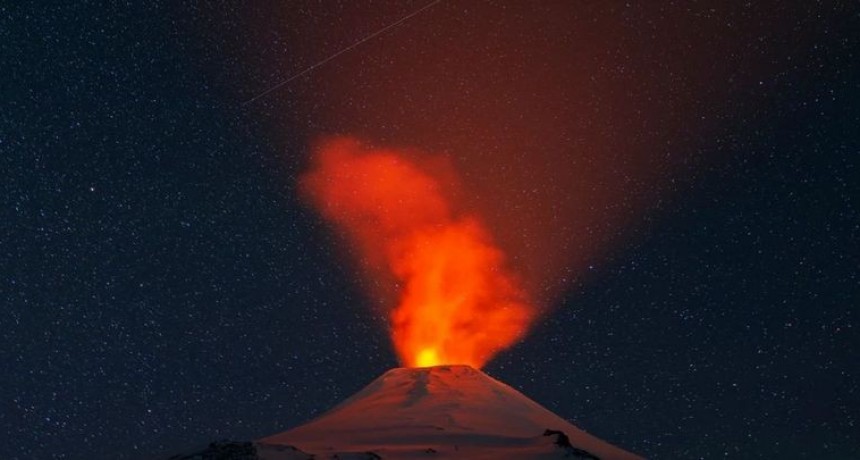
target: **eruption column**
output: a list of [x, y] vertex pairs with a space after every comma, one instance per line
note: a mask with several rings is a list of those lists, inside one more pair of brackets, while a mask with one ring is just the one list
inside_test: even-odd
[[391, 283], [396, 297], [396, 306], [387, 306], [393, 343], [403, 364], [412, 368], [447, 364], [467, 364], [479, 369], [499, 351], [511, 345], [524, 335], [536, 314], [518, 280], [505, 264], [504, 254], [495, 244], [478, 215], [457, 213], [442, 173], [418, 163], [407, 151], [368, 148], [351, 138], [334, 138], [321, 143], [314, 153], [312, 169], [301, 178], [301, 186], [304, 193], [326, 218], [337, 225], [358, 249], [362, 265], [378, 283]]

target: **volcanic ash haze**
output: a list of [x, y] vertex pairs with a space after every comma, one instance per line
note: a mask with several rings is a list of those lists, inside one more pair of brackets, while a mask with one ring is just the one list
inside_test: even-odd
[[577, 428], [510, 387], [469, 366], [441, 366], [428, 368], [400, 368], [389, 371], [351, 397], [318, 418], [302, 426], [256, 441], [258, 457], [268, 460], [290, 460], [316, 458], [363, 458], [402, 459], [430, 458], [507, 459], [541, 459], [566, 458], [618, 460], [641, 458], [607, 443]]

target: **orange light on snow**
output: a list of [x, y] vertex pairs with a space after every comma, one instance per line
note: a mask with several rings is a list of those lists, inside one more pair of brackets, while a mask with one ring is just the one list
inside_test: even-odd
[[457, 214], [445, 191], [445, 184], [438, 175], [423, 167], [401, 150], [368, 148], [351, 138], [335, 138], [322, 143], [314, 153], [312, 169], [301, 178], [301, 186], [306, 195], [325, 217], [337, 225], [357, 247], [363, 263], [379, 281], [393, 280], [398, 304], [387, 307], [393, 343], [403, 364], [412, 367], [424, 367], [446, 364], [467, 364], [479, 369], [499, 351], [509, 346], [523, 336], [534, 317], [535, 313], [517, 279], [505, 265], [504, 254], [494, 243], [478, 216]]

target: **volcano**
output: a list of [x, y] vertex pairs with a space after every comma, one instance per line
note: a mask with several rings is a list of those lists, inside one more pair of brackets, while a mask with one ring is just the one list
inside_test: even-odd
[[343, 459], [418, 459], [447, 458], [486, 459], [545, 459], [560, 458], [616, 460], [641, 458], [605, 442], [585, 432], [546, 409], [516, 390], [469, 366], [437, 366], [422, 368], [399, 368], [388, 371], [357, 393], [318, 418], [296, 428], [258, 440], [256, 444], [258, 458], [269, 460], [286, 460], [334, 458]]

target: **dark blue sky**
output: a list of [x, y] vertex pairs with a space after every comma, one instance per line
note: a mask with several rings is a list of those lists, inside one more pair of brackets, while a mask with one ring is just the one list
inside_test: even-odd
[[[240, 103], [309, 62], [291, 56], [327, 56], [297, 40], [303, 17], [334, 18], [344, 6], [308, 4], [305, 12], [291, 16], [275, 6], [183, 6], [147, 2], [147, 6], [81, 4], [0, 7], [0, 289], [0, 459], [160, 458], [221, 438], [254, 439], [290, 428], [321, 412], [397, 364], [381, 319], [373, 314], [359, 274], [343, 255], [343, 242], [295, 195], [294, 182], [304, 165], [308, 140], [327, 129], [298, 87], [287, 88], [244, 108]], [[860, 157], [860, 85], [857, 8], [848, 4], [806, 5], [790, 11], [762, 6], [710, 10], [720, 21], [739, 16], [767, 26], [751, 35], [721, 37], [718, 51], [697, 37], [693, 53], [717, 71], [724, 55], [760, 53], [762, 64], [731, 70], [742, 83], [696, 97], [688, 94], [682, 120], [717, 119], [691, 135], [679, 124], [676, 157], [697, 159], [683, 174], [669, 179], [661, 203], [616, 231], [615, 244], [592, 259], [525, 341], [501, 355], [484, 370], [592, 433], [649, 458], [860, 458], [860, 389], [857, 360], [860, 344], [858, 161]], [[658, 20], [695, 22], [699, 12], [668, 5]], [[366, 10], [397, 18], [405, 8], [383, 3]], [[591, 6], [583, 16], [612, 17], [615, 7]], [[461, 5], [443, 2], [436, 13], [457, 17]], [[280, 29], [260, 19], [282, 11]], [[659, 64], [633, 60], [644, 75]], [[635, 33], [651, 24], [643, 19], [628, 25]], [[608, 136], [636, 138], [637, 131], [608, 132]], [[729, 94], [721, 104], [710, 104], [712, 94]], [[347, 46], [363, 34], [345, 33]], [[372, 47], [354, 53], [385, 53]]]

